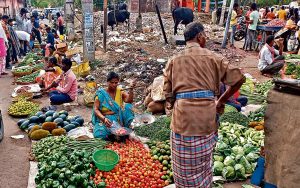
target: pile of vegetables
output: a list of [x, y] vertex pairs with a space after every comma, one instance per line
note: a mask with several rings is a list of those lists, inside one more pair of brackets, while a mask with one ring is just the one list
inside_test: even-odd
[[12, 72], [17, 73], [23, 73], [32, 72], [33, 70], [33, 68], [29, 66], [24, 66], [22, 67], [16, 68], [12, 70]]
[[289, 63], [291, 62], [287, 63], [287, 66], [285, 72], [286, 75], [291, 75], [295, 74], [296, 68], [297, 67], [295, 63]]
[[213, 168], [213, 172], [215, 176], [221, 176], [227, 180], [243, 180], [247, 178], [247, 176], [252, 174], [256, 165], [257, 160], [259, 156], [260, 147], [263, 145], [264, 135], [263, 131], [257, 131], [252, 128], [248, 128], [241, 125], [228, 123], [222, 123], [219, 129], [219, 139], [217, 144], [213, 155], [214, 163]]
[[[45, 188], [62, 187], [75, 188], [79, 187], [90, 188], [96, 187], [94, 183], [90, 178], [90, 177], [95, 175], [95, 168], [92, 161], [92, 151], [87, 151], [84, 146], [79, 150], [75, 149], [75, 147], [71, 152], [67, 145], [67, 144], [75, 141], [67, 137], [62, 136], [60, 137], [51, 137], [45, 138], [38, 142], [33, 145], [32, 151], [38, 161], [38, 174], [35, 179], [36, 184], [38, 188]], [[103, 149], [105, 145], [101, 144], [98, 148]]]
[[63, 110], [64, 111], [56, 112], [52, 110], [50, 110], [45, 113], [44, 113], [40, 111], [37, 112], [32, 116], [27, 119], [23, 119], [19, 120], [17, 124], [20, 128], [21, 129], [27, 131], [30, 138], [34, 140], [39, 140], [48, 136], [51, 134], [54, 136], [57, 136], [64, 135], [71, 130], [84, 125], [84, 119], [80, 116], [74, 116], [76, 117], [69, 116], [68, 112]]
[[255, 88], [253, 90], [251, 85], [248, 85], [251, 83], [244, 83], [240, 90], [241, 95], [246, 96], [248, 99], [248, 103], [251, 104], [261, 104], [266, 102], [267, 94], [269, 91], [274, 85], [271, 80], [266, 82], [260, 83], [255, 84]]
[[230, 105], [225, 104], [227, 105], [225, 105], [224, 113], [233, 112], [238, 113], [238, 110], [234, 107]]
[[289, 54], [285, 56], [285, 60], [296, 59], [300, 59], [300, 55], [296, 54]]
[[92, 177], [92, 179], [96, 185], [106, 185], [106, 188], [127, 187], [153, 187], [162, 188], [170, 183], [161, 179], [165, 172], [161, 171], [162, 167], [158, 160], [154, 160], [141, 142], [125, 140], [127, 141], [124, 143], [116, 143], [110, 144], [107, 148], [115, 151], [119, 154], [120, 158], [119, 162], [113, 170], [109, 172], [104, 172], [96, 169], [96, 175]]
[[295, 75], [296, 79], [300, 79], [300, 66], [297, 66], [296, 68]]
[[274, 85], [272, 81], [270, 80], [265, 82], [259, 83], [258, 82], [255, 86], [255, 93], [257, 93], [266, 97], [267, 97], [268, 92], [274, 87]]
[[147, 143], [147, 144], [151, 150], [151, 152], [150, 152], [153, 158], [153, 159], [157, 160], [163, 165], [162, 170], [163, 171], [165, 175], [162, 176], [161, 179], [169, 182], [170, 184], [174, 182], [173, 178], [173, 174], [171, 164], [171, 156], [170, 141], [168, 140], [163, 142], [157, 141], [151, 141]]
[[272, 20], [266, 24], [266, 26], [271, 27], [284, 27], [286, 24], [286, 22], [280, 19], [274, 19]]
[[20, 77], [16, 79], [16, 82], [23, 83], [34, 83], [37, 76], [38, 77], [40, 73], [41, 72], [37, 71], [35, 72], [34, 72], [31, 74]]
[[27, 116], [38, 111], [39, 109], [39, 105], [36, 103], [28, 101], [27, 102], [25, 98], [23, 99], [21, 99], [15, 103], [11, 104], [9, 108], [8, 109], [8, 114], [14, 116]]
[[266, 106], [264, 106], [262, 107], [257, 110], [253, 112], [250, 112], [249, 116], [248, 114], [248, 118], [249, 118], [251, 122], [259, 122], [264, 120], [265, 113], [266, 109]]
[[222, 122], [227, 123], [225, 122], [236, 124], [242, 125], [246, 127], [248, 126], [250, 122], [247, 116], [243, 115], [242, 113], [236, 112], [227, 112], [223, 114], [220, 118], [220, 120], [221, 124]]
[[134, 129], [136, 134], [137, 135], [143, 137], [149, 138], [151, 140], [161, 141], [165, 141], [170, 139], [170, 124], [171, 120], [170, 117], [164, 116], [166, 117], [162, 117], [158, 118], [156, 122], [155, 122], [150, 125], [146, 125], [138, 127]]
[[19, 63], [18, 67], [30, 65], [35, 62], [39, 60], [43, 59], [43, 56], [40, 56], [34, 53], [28, 53], [24, 58], [20, 64]]

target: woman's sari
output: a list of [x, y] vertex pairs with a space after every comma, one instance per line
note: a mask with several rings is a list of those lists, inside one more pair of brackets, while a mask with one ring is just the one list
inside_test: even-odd
[[[112, 115], [108, 115], [104, 116], [107, 118], [113, 123], [114, 121], [119, 123], [121, 126], [125, 127], [129, 127], [134, 118], [134, 114], [132, 110], [132, 106], [131, 104], [127, 104], [123, 105], [123, 101], [121, 100], [120, 104], [117, 103], [118, 99], [122, 99], [121, 90], [117, 87], [116, 97], [114, 101], [110, 95], [109, 95], [105, 89], [101, 88], [96, 92], [95, 98], [97, 98], [97, 96], [99, 101], [100, 101], [100, 105], [99, 110], [102, 112], [103, 109], [107, 109], [115, 113]], [[104, 124], [96, 115], [94, 111], [93, 110], [92, 117], [92, 121], [94, 128], [93, 133], [95, 138], [102, 138], [107, 139], [110, 134], [111, 136], [111, 131]]]

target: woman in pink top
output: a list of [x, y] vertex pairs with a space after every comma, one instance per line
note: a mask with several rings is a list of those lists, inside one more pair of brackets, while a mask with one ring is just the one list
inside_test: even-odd
[[60, 35], [64, 35], [64, 21], [62, 17], [58, 11], [57, 16], [57, 25]]
[[8, 42], [7, 39], [5, 32], [1, 24], [0, 25], [0, 76], [2, 75], [6, 75], [7, 73], [5, 72], [6, 60], [6, 54], [7, 56], [6, 51], [7, 51], [6, 48], [6, 43]]
[[73, 101], [76, 100], [77, 96], [77, 89], [78, 85], [77, 80], [75, 75], [72, 71], [71, 69], [72, 63], [70, 59], [66, 58], [62, 60], [62, 70], [65, 72], [47, 88], [42, 90], [42, 92], [47, 91], [51, 88], [55, 87], [57, 89], [56, 90], [49, 93], [51, 104], [59, 104], [68, 103]]

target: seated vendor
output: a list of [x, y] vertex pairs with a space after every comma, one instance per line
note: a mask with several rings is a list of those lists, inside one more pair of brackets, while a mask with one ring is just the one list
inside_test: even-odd
[[[245, 96], [239, 96], [239, 92], [235, 93], [232, 97], [230, 97], [226, 103], [226, 104], [234, 107], [240, 112], [243, 109], [241, 108], [246, 106], [248, 102], [248, 98]], [[226, 89], [227, 91], [227, 86], [225, 84], [221, 83], [220, 86], [220, 92], [221, 94], [225, 93]]]
[[56, 88], [56, 90], [49, 93], [51, 104], [55, 104], [57, 105], [74, 101], [77, 97], [77, 80], [75, 75], [71, 69], [72, 63], [70, 59], [66, 58], [62, 60], [62, 66], [63, 74], [60, 75], [57, 80], [52, 83], [51, 85], [41, 91], [47, 91], [52, 88]]
[[258, 68], [261, 72], [263, 75], [267, 76], [277, 74], [283, 68], [284, 64], [283, 59], [284, 61], [284, 56], [282, 56], [283, 52], [283, 39], [280, 39], [278, 43], [279, 47], [279, 51], [277, 50], [273, 47], [275, 42], [274, 36], [272, 35], [267, 37], [266, 43], [261, 50], [259, 54], [259, 59]]
[[37, 82], [37, 83], [44, 88], [48, 88], [57, 78], [58, 77], [62, 74], [62, 70], [61, 69], [58, 65], [57, 60], [55, 57], [51, 57], [48, 61], [48, 57], [45, 57], [45, 63], [47, 66], [45, 67], [45, 71], [46, 73], [41, 76], [36, 78]]
[[119, 123], [122, 127], [129, 127], [134, 118], [134, 114], [132, 110], [132, 104], [134, 95], [133, 92], [133, 87], [135, 86], [135, 82], [131, 83], [129, 92], [127, 93], [121, 90], [118, 86], [120, 79], [119, 75], [114, 72], [110, 72], [107, 77], [107, 81], [108, 87], [105, 89], [100, 87], [96, 93], [94, 105], [94, 109], [92, 114], [93, 132], [95, 138], [100, 138], [107, 139], [111, 134], [109, 129], [114, 121]]

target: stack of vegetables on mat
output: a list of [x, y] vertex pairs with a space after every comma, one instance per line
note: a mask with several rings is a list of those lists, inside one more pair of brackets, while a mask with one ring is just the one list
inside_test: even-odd
[[220, 121], [220, 122], [224, 122], [224, 123], [228, 122], [230, 123], [242, 125], [246, 127], [248, 126], [250, 121], [249, 122], [249, 118], [241, 113], [232, 111], [230, 112], [225, 112], [222, 116], [221, 114]]
[[64, 135], [68, 132], [78, 127], [83, 126], [84, 122], [84, 120], [81, 116], [77, 116], [73, 117], [69, 115], [67, 111], [63, 111], [57, 112], [50, 110], [45, 113], [44, 113], [40, 111], [38, 112], [34, 115], [27, 119], [22, 119], [18, 121], [18, 125], [20, 129], [28, 131], [28, 135], [31, 139], [35, 140], [39, 140], [48, 136], [51, 134], [54, 136], [57, 136]]
[[34, 63], [39, 60], [42, 60], [43, 58], [43, 56], [40, 56], [34, 53], [28, 53], [24, 58], [20, 64], [18, 64], [18, 68], [19, 67], [30, 65]]
[[[95, 175], [95, 168], [93, 164], [92, 155], [93, 152], [98, 149], [102, 149], [106, 146], [106, 142], [102, 140], [97, 139], [93, 139], [84, 141], [76, 141], [68, 137], [62, 136], [58, 137], [49, 137], [45, 138], [38, 142], [34, 143], [32, 148], [32, 152], [38, 162], [38, 173], [35, 178], [36, 188], [52, 188], [56, 187], [77, 188], [81, 187], [84, 188], [92, 188], [96, 187], [93, 180], [90, 180], [90, 177]], [[73, 147], [74, 142], [76, 142], [77, 147]]]
[[273, 81], [268, 81], [254, 84], [252, 80], [251, 82], [251, 79], [247, 78], [245, 83], [243, 85], [240, 90], [240, 94], [247, 97], [248, 99], [248, 103], [251, 104], [261, 104], [266, 102], [267, 95], [270, 89], [272, 89], [274, 85], [272, 82]]
[[12, 74], [15, 76], [23, 76], [31, 74], [33, 72], [33, 68], [29, 66], [22, 66], [24, 67], [15, 68], [12, 70]]
[[160, 117], [153, 123], [149, 125], [139, 126], [141, 127], [136, 127], [134, 130], [136, 134], [137, 135], [143, 137], [148, 138], [151, 140], [161, 141], [165, 141], [170, 139], [170, 124], [171, 120], [170, 117]]
[[31, 74], [20, 77], [16, 79], [16, 83], [19, 84], [28, 84], [35, 83], [36, 78], [39, 76], [40, 72], [41, 71], [37, 71], [32, 73]]
[[95, 184], [100, 185], [106, 185], [107, 188], [126, 187], [154, 187], [161, 188], [169, 184], [169, 181], [165, 181], [160, 178], [166, 173], [161, 170], [163, 165], [157, 160], [152, 159], [150, 154], [141, 142], [136, 141], [132, 141], [126, 140], [126, 143], [116, 143], [110, 144], [107, 148], [112, 150], [118, 153], [120, 157], [120, 161], [119, 162], [112, 171], [107, 172], [96, 170], [96, 174], [93, 178]]
[[257, 130], [257, 131], [264, 130], [264, 119], [266, 108], [266, 106], [264, 106], [255, 111], [254, 112], [250, 112], [249, 116], [248, 114], [248, 118], [249, 118], [251, 122], [250, 122], [249, 126]]
[[246, 127], [241, 125], [228, 123], [222, 123], [219, 129], [219, 139], [215, 149], [213, 157], [214, 161], [213, 170], [215, 176], [221, 176], [227, 180], [243, 180], [253, 173], [257, 160], [259, 157], [260, 147], [263, 145], [264, 135], [263, 131], [256, 131], [255, 129]]
[[13, 103], [12, 103], [8, 109], [8, 114], [12, 116], [21, 117], [30, 115], [36, 113], [39, 109], [39, 105], [36, 103], [29, 101], [26, 100], [26, 98], [20, 98], [17, 102]]

